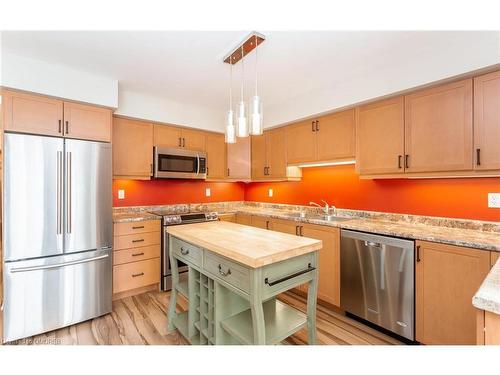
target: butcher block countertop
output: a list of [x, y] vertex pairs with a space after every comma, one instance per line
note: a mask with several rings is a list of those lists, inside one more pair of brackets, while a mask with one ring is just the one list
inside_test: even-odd
[[193, 224], [167, 227], [167, 231], [170, 235], [235, 261], [252, 268], [257, 268], [322, 249], [322, 241], [305, 237], [301, 237], [223, 221], [215, 221]]

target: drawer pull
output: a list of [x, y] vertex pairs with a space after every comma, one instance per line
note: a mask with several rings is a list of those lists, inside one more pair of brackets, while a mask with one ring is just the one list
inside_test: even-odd
[[133, 226], [132, 229], [144, 229], [144, 225], [140, 226]]
[[219, 263], [218, 268], [219, 274], [225, 277], [229, 275], [231, 275], [231, 270], [232, 269], [228, 268], [227, 272], [224, 272], [222, 269], [222, 265], [220, 264]]
[[144, 272], [142, 272], [138, 274], [132, 274], [132, 278], [133, 277], [136, 278], [134, 277], [139, 277], [144, 275]]
[[137, 240], [132, 240], [133, 243], [144, 242], [144, 239], [139, 239]]
[[300, 271], [297, 272], [279, 279], [274, 281], [269, 282], [268, 278], [265, 278], [265, 284], [269, 285], [271, 287], [278, 284], [293, 278], [311, 271], [315, 270], [316, 268], [311, 266], [310, 262], [307, 269]]
[[182, 246], [181, 248], [181, 254], [184, 255], [188, 255], [189, 253], [189, 249], [184, 249]]
[[138, 253], [132, 254], [133, 257], [140, 256], [144, 255], [144, 252], [142, 252]]

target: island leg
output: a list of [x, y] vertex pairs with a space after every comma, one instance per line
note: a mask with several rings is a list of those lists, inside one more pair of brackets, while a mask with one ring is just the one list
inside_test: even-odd
[[262, 296], [262, 286], [259, 282], [262, 271], [261, 269], [257, 269], [253, 271], [251, 300], [250, 301], [252, 318], [254, 338], [254, 344], [259, 345], [265, 345], [266, 343], [265, 323], [264, 316]]
[[[167, 330], [169, 334], [175, 331], [175, 327], [173, 321], [176, 315], [177, 293], [178, 295], [177, 286], [179, 282], [179, 277], [177, 260], [176, 260], [173, 255], [171, 251], [169, 256], [170, 262], [172, 282], [172, 286], [169, 303], [168, 311]], [[172, 244], [170, 244], [170, 248], [172, 248]], [[171, 236], [169, 240], [171, 242]]]
[[[308, 286], [307, 307], [307, 318], [308, 340], [308, 345], [316, 345], [316, 328], [317, 294], [318, 272], [317, 268], [312, 272], [314, 273], [313, 277]], [[316, 264], [317, 267], [317, 261]]]

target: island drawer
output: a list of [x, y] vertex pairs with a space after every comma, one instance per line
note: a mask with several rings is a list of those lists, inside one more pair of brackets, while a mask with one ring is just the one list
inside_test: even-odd
[[209, 273], [239, 289], [245, 292], [249, 292], [250, 288], [250, 270], [242, 266], [223, 257], [221, 257], [208, 251], [205, 251], [204, 256], [203, 268]]
[[144, 233], [128, 235], [118, 236], [114, 236], [114, 250], [119, 250], [131, 248], [141, 247], [153, 245], [159, 245], [161, 242], [160, 232], [152, 232], [150, 233]]
[[153, 245], [149, 246], [127, 249], [123, 250], [115, 251], [113, 255], [113, 264], [116, 265], [134, 262], [141, 261], [146, 259], [159, 258], [160, 256], [160, 245]]
[[189, 243], [174, 237], [169, 237], [173, 239], [172, 240], [172, 251], [175, 256], [180, 259], [197, 266], [201, 267], [202, 254], [203, 250]]
[[160, 224], [160, 220], [146, 220], [148, 221], [115, 223], [114, 226], [114, 236], [119, 236], [133, 234], [152, 232], [159, 232], [161, 228]]
[[113, 293], [117, 293], [145, 286], [157, 283], [160, 281], [160, 259], [157, 258], [136, 262], [113, 266]]

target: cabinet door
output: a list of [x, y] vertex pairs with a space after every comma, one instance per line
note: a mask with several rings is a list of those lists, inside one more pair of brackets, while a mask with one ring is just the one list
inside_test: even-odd
[[251, 224], [252, 226], [264, 229], [272, 229], [272, 226], [271, 221], [269, 218], [257, 216], [251, 216]]
[[226, 167], [226, 155], [225, 136], [222, 134], [207, 134], [206, 139], [206, 149], [208, 170], [207, 171], [207, 178], [212, 179], [222, 179], [225, 177]]
[[267, 166], [266, 147], [268, 135], [266, 131], [263, 135], [256, 136], [252, 136], [251, 143], [251, 170], [252, 180], [261, 180], [267, 178], [266, 170]]
[[152, 175], [153, 141], [153, 125], [150, 123], [119, 118], [113, 118], [113, 175], [117, 178], [121, 177], [134, 178], [148, 178]]
[[472, 298], [488, 273], [490, 268], [489, 252], [487, 251], [421, 241], [417, 241], [416, 284], [416, 337], [419, 342], [426, 344], [476, 344], [476, 311], [472, 304]]
[[182, 142], [181, 130], [178, 128], [166, 125], [154, 124], [154, 136], [153, 138], [154, 142], [154, 146], [173, 148], [181, 148], [183, 143]]
[[35, 95], [20, 93], [6, 90], [2, 90], [2, 95], [4, 118], [4, 130], [26, 133], [47, 135], [58, 136], [62, 136], [63, 106], [62, 101]]
[[472, 120], [472, 79], [468, 79], [420, 91], [405, 97], [405, 148], [408, 159], [407, 172], [432, 172], [468, 170], [472, 170], [472, 133], [473, 129]]
[[345, 159], [347, 158], [354, 159], [355, 155], [355, 109], [344, 111], [325, 116], [319, 118], [316, 127], [317, 131], [316, 135], [317, 139], [317, 157], [318, 161], [325, 161], [337, 159]]
[[205, 147], [206, 133], [202, 131], [194, 130], [182, 129], [181, 134], [182, 139], [183, 143], [182, 144], [184, 149], [196, 151], [206, 151]]
[[227, 144], [227, 174], [228, 178], [232, 179], [236, 179], [247, 180], [251, 179], [251, 140], [249, 136], [245, 138], [237, 138], [237, 142], [233, 144]]
[[380, 174], [391, 173], [404, 173], [404, 97], [398, 97], [362, 106], [357, 108], [357, 120], [356, 137], [357, 141], [356, 158], [356, 168], [361, 175]]
[[273, 219], [271, 220], [272, 226], [272, 230], [279, 232], [295, 235], [298, 235], [298, 228], [301, 224], [301, 223], [293, 221], [278, 219]]
[[108, 142], [111, 142], [112, 111], [108, 109], [93, 106], [67, 102], [64, 102], [64, 133], [65, 137], [79, 139]]
[[500, 258], [500, 252], [491, 251], [491, 255], [490, 257], [491, 263], [491, 267], [493, 267]]
[[285, 128], [278, 128], [267, 132], [266, 143], [266, 149], [268, 172], [268, 178], [287, 178], [287, 166], [286, 145]]
[[287, 159], [288, 163], [295, 163], [312, 162], [316, 161], [316, 134], [314, 121], [311, 120], [292, 125], [286, 127], [286, 137]]
[[329, 228], [324, 226], [309, 224], [303, 224], [302, 232], [302, 236], [321, 240], [323, 246], [319, 253], [319, 271], [318, 298], [336, 306], [340, 306], [340, 230], [337, 228]]
[[251, 215], [250, 215], [238, 213], [236, 215], [236, 223], [244, 225], [251, 225]]
[[474, 148], [475, 156], [474, 169], [479, 170], [485, 170], [500, 169], [500, 147], [499, 143], [500, 137], [500, 71], [474, 78]]

